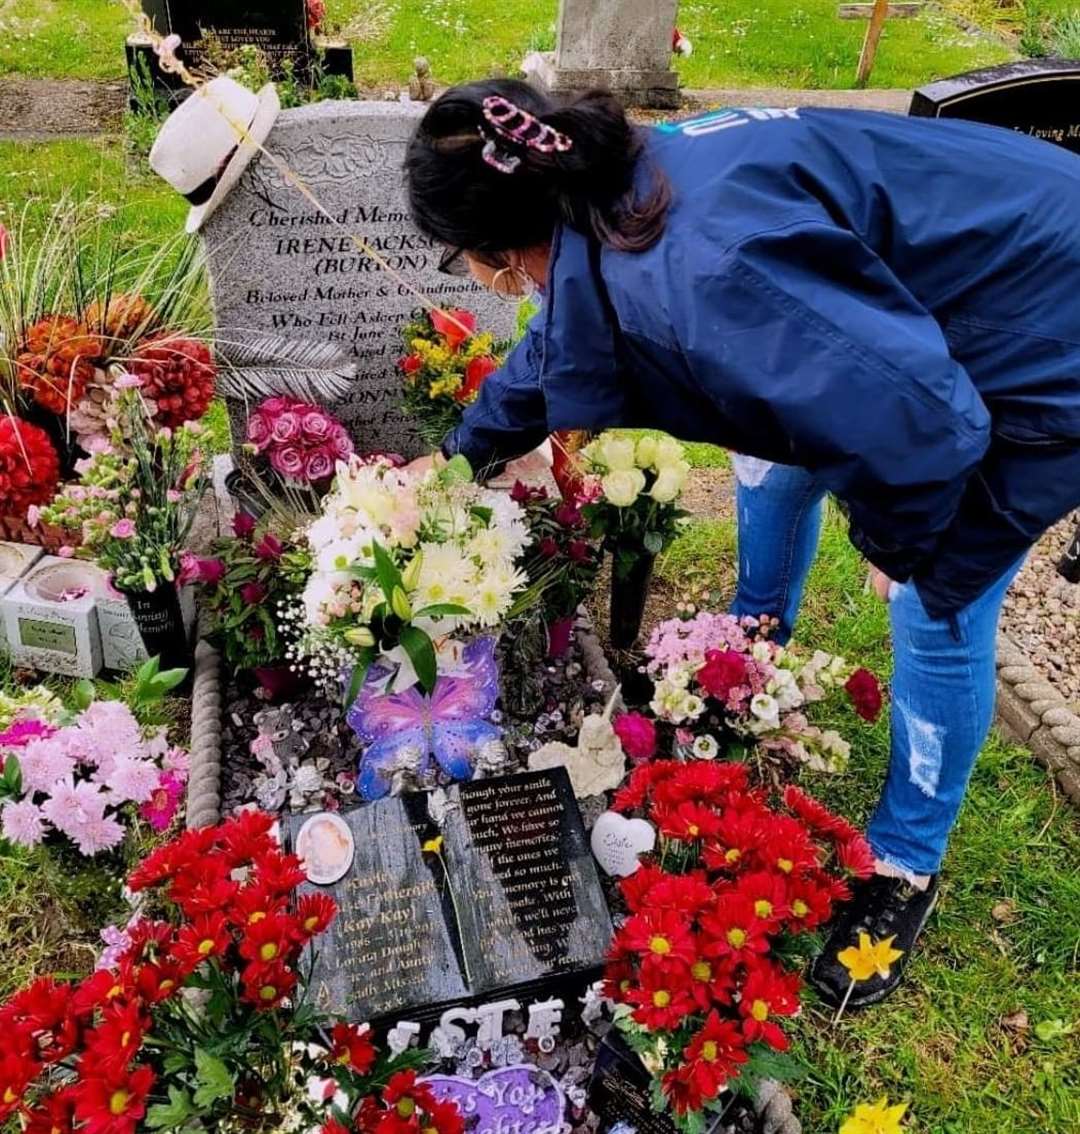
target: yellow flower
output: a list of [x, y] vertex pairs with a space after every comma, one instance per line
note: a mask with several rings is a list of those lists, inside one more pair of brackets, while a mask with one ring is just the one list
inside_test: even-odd
[[443, 836], [439, 835], [426, 841], [422, 845], [422, 852], [428, 852], [437, 854], [441, 853], [443, 842]]
[[840, 1128], [839, 1134], [902, 1134], [901, 1120], [907, 1108], [907, 1103], [902, 1103], [889, 1107], [887, 1097], [883, 1097], [874, 1105], [858, 1104], [853, 1115], [846, 1119]]
[[860, 932], [858, 947], [849, 947], [837, 953], [837, 958], [848, 971], [853, 981], [858, 982], [869, 980], [876, 974], [883, 979], [888, 977], [892, 963], [902, 957], [904, 952], [891, 947], [896, 935], [872, 943], [869, 934]]

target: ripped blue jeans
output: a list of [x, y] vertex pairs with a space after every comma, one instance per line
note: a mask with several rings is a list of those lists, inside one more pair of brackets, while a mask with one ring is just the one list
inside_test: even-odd
[[[995, 694], [995, 644], [1000, 607], [1009, 585], [1022, 565], [1022, 558], [979, 598], [949, 620], [931, 620], [912, 584], [894, 584], [890, 604], [894, 657], [891, 705], [891, 754], [887, 780], [867, 835], [878, 859], [907, 875], [933, 875], [939, 870], [975, 761], [992, 723]], [[806, 470], [738, 457], [736, 502], [739, 531], [739, 579], [732, 612], [741, 615], [772, 614], [780, 619], [779, 640], [787, 641], [797, 617], [805, 583], [817, 549], [825, 491]]]

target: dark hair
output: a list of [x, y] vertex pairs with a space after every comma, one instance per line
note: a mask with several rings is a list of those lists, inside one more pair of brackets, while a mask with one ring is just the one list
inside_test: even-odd
[[[608, 92], [593, 91], [560, 108], [536, 88], [517, 80], [493, 79], [450, 88], [427, 111], [409, 145], [404, 161], [413, 218], [422, 231], [443, 243], [498, 262], [501, 253], [548, 243], [561, 221], [615, 249], [636, 252], [651, 248], [662, 234], [671, 197], [669, 185], [659, 170], [650, 170], [651, 184], [642, 189], [637, 173], [643, 150], [642, 134], [628, 120], [620, 102]], [[484, 114], [484, 99], [500, 96], [571, 140], [570, 149], [546, 152], [498, 134]], [[483, 151], [489, 142], [507, 159], [512, 172], [501, 171], [484, 160]]]

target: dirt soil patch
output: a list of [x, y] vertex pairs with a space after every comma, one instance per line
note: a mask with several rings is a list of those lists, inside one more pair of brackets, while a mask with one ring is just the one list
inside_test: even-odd
[[7, 78], [0, 80], [0, 141], [40, 141], [68, 137], [81, 137], [117, 132], [121, 129], [126, 97], [126, 84], [122, 82], [102, 82], [71, 80]]

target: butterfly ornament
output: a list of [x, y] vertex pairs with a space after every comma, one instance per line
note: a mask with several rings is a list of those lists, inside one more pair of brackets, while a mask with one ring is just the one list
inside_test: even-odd
[[453, 780], [469, 780], [477, 763], [486, 764], [495, 745], [501, 747], [501, 729], [489, 720], [498, 699], [499, 687], [494, 638], [485, 636], [466, 645], [459, 665], [453, 673], [440, 673], [429, 697], [416, 684], [397, 692], [384, 692], [389, 674], [385, 668], [373, 665], [346, 719], [365, 747], [359, 766], [357, 790], [365, 800], [378, 800], [405, 783], [425, 784], [433, 774], [432, 761]]

